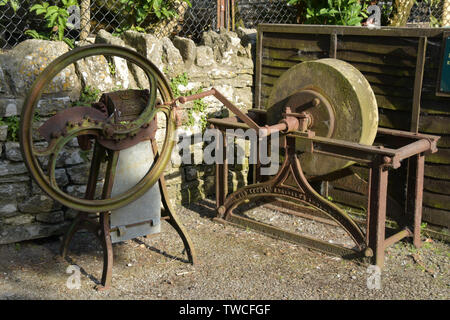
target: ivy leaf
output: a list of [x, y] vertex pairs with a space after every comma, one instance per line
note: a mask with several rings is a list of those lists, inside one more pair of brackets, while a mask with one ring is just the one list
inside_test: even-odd
[[347, 21], [347, 25], [356, 26], [356, 25], [360, 25], [360, 23], [362, 19], [363, 18], [358, 17], [354, 17], [352, 18]]
[[47, 27], [51, 28], [55, 26], [55, 22], [58, 16], [58, 14], [59, 13], [55, 12], [53, 14], [48, 17], [47, 22]]
[[59, 27], [58, 30], [58, 40], [62, 41], [64, 37], [64, 28]]
[[10, 0], [10, 4], [14, 12], [16, 12], [18, 10], [19, 6], [20, 6], [18, 1], [16, 0]]
[[46, 15], [43, 17], [46, 19], [50, 17], [56, 13], [57, 14], [59, 8], [56, 6], [52, 6], [48, 8], [47, 11]]

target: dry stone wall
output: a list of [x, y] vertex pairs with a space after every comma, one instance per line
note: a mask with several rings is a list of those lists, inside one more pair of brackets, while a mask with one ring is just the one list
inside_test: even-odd
[[[0, 54], [0, 244], [8, 243], [62, 234], [77, 212], [54, 201], [43, 192], [30, 177], [23, 161], [17, 139], [17, 126], [24, 100], [35, 78], [51, 61], [69, 50], [65, 43], [40, 40], [27, 40], [8, 51]], [[191, 39], [176, 37], [172, 40], [168, 38], [158, 39], [152, 35], [129, 31], [117, 38], [102, 30], [91, 42], [112, 44], [129, 47], [147, 57], [170, 79], [180, 79], [186, 71], [188, 79], [184, 84], [173, 81], [177, 91], [182, 94], [215, 87], [241, 109], [251, 108], [253, 99], [253, 59], [256, 30], [239, 29], [238, 33], [223, 31], [219, 33], [205, 31], [201, 45], [196, 45]], [[95, 56], [80, 61], [68, 67], [55, 77], [42, 96], [39, 102], [35, 123], [36, 128], [58, 111], [73, 106], [87, 87], [104, 92], [129, 88], [146, 88], [146, 79], [140, 69], [129, 65], [122, 59], [115, 57], [111, 61], [102, 56]], [[214, 166], [201, 164], [179, 165], [171, 161], [166, 171], [171, 201], [177, 204], [185, 204], [214, 194]], [[64, 149], [57, 160], [56, 179], [59, 186], [69, 194], [83, 197], [86, 187], [89, 154], [80, 150], [74, 139]], [[188, 125], [183, 125], [190, 136], [201, 135], [205, 117], [229, 115], [221, 104], [213, 98], [205, 98], [206, 108], [200, 112], [189, 111], [193, 104], [187, 105], [183, 118]], [[246, 184], [247, 165], [235, 165], [229, 172], [231, 188]], [[201, 158], [202, 149], [192, 143], [191, 149], [196, 158]], [[161, 141], [164, 129], [162, 125], [157, 136]], [[100, 178], [98, 185], [103, 185]], [[85, 42], [77, 45], [90, 44]]]

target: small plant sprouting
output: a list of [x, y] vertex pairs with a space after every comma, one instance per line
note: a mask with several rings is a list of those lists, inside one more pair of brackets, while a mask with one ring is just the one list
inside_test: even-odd
[[6, 6], [9, 2], [9, 4], [15, 13], [16, 11], [17, 13], [18, 7], [19, 9], [20, 5], [19, 1], [15, 0], [0, 0], [0, 7], [2, 6]]
[[[202, 99], [198, 99], [193, 101], [193, 107], [187, 110], [188, 118], [184, 124], [190, 127], [194, 126], [199, 120], [202, 130], [206, 129], [207, 122], [207, 118], [203, 113], [207, 110], [207, 105]], [[174, 97], [185, 96], [193, 95], [202, 92], [203, 88], [194, 89], [181, 92], [179, 88], [180, 85], [185, 86], [189, 85], [189, 78], [186, 72], [185, 72], [171, 79], [170, 84]], [[194, 114], [200, 115], [199, 119], [194, 118]]]
[[9, 117], [0, 118], [0, 126], [2, 125], [6, 125], [8, 126], [7, 133], [7, 140], [16, 142], [19, 141], [18, 130], [19, 132], [19, 126], [20, 120], [18, 116], [14, 115]]
[[108, 67], [111, 75], [114, 76], [115, 76], [116, 72], [116, 71], [114, 63], [110, 62], [108, 62]]
[[78, 101], [74, 102], [73, 106], [90, 106], [92, 102], [96, 102], [100, 99], [101, 92], [100, 90], [94, 87], [90, 86], [85, 86], [81, 92], [79, 100]]

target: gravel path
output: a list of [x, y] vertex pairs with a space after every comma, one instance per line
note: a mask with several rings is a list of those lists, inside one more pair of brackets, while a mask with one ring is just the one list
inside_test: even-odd
[[[59, 238], [52, 238], [0, 246], [0, 299], [7, 299], [325, 299], [450, 299], [450, 252], [448, 244], [424, 238], [424, 247], [416, 251], [409, 243], [400, 243], [388, 249], [385, 268], [381, 275], [381, 289], [367, 289], [367, 265], [353, 260], [346, 260], [312, 251], [280, 240], [275, 240], [252, 231], [219, 224], [210, 219], [214, 215], [213, 202], [206, 200], [186, 208], [179, 208], [178, 214], [189, 232], [196, 249], [199, 263], [193, 267], [187, 263], [181, 240], [170, 226], [164, 222], [162, 228], [163, 232], [149, 238], [143, 238], [114, 245], [113, 288], [107, 292], [97, 292], [93, 288], [100, 278], [102, 269], [102, 254], [100, 246], [92, 235], [87, 233], [78, 233], [73, 240], [69, 256], [66, 261], [58, 256]], [[267, 213], [264, 218], [311, 234], [326, 234], [337, 235], [335, 241], [346, 245], [345, 234], [340, 230], [304, 219], [294, 221], [272, 211]], [[66, 282], [70, 275], [65, 271], [72, 263], [81, 267], [81, 287], [77, 289], [67, 289]], [[250, 214], [254, 217], [263, 217], [262, 213], [257, 211]]]

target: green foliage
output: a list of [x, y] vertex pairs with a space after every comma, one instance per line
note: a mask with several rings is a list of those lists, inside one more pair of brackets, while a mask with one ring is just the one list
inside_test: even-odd
[[171, 79], [170, 84], [171, 89], [175, 98], [182, 96], [182, 95], [178, 87], [179, 87], [179, 85], [187, 86], [189, 82], [189, 78], [186, 72], [183, 73]]
[[72, 49], [74, 46], [73, 41], [65, 37], [64, 38], [64, 34], [66, 27], [74, 27], [68, 21], [69, 15], [67, 9], [72, 6], [78, 6], [77, 0], [61, 0], [63, 7], [59, 7], [55, 5], [50, 6], [49, 2], [44, 2], [41, 4], [35, 4], [30, 8], [30, 12], [34, 11], [36, 15], [42, 15], [46, 21], [45, 27], [50, 30], [47, 32], [39, 32], [35, 30], [28, 30], [24, 33], [36, 39], [53, 40], [65, 41]]
[[[186, 72], [171, 79], [170, 83], [171, 89], [174, 95], [174, 97], [185, 96], [193, 95], [202, 92], [202, 88], [194, 89], [186, 91], [182, 93], [179, 89], [179, 85], [187, 86], [189, 82], [189, 78]], [[194, 118], [194, 114], [202, 114], [207, 110], [207, 105], [202, 99], [198, 99], [193, 101], [193, 107], [187, 110], [188, 117], [185, 126], [194, 126], [196, 123], [196, 119]], [[199, 120], [203, 131], [206, 128], [207, 122], [206, 116], [202, 116]]]
[[[150, 24], [156, 22], [177, 17], [177, 14], [175, 6], [176, 1], [172, 0], [119, 0], [124, 6], [124, 10], [128, 15], [127, 25], [122, 29], [115, 30], [118, 32], [122, 32], [126, 30], [131, 30], [145, 32], [145, 28], [140, 27], [144, 22], [150, 22]], [[191, 6], [190, 0], [181, 0], [190, 6]], [[144, 24], [148, 26], [148, 23]]]
[[89, 86], [85, 86], [81, 92], [79, 100], [78, 100], [72, 105], [77, 106], [89, 106], [93, 103], [98, 101], [101, 95], [101, 91], [98, 89], [94, 87]]
[[363, 19], [367, 18], [367, 14], [364, 12], [367, 8], [367, 4], [360, 4], [358, 0], [287, 0], [288, 4], [293, 5], [297, 5], [301, 7], [306, 8], [305, 23], [310, 24], [342, 25], [355, 26], [360, 26]]
[[[432, 10], [435, 9], [439, 9], [439, 6], [442, 1], [443, 0], [422, 0], [423, 3], [427, 4], [429, 8], [430, 18], [430, 26], [433, 27], [441, 27], [442, 25], [442, 21], [439, 21], [439, 19], [433, 15], [433, 13], [441, 10]], [[418, 4], [418, 2], [419, 1], [415, 0], [415, 3]]]
[[108, 62], [108, 67], [111, 74], [112, 75], [114, 76], [116, 73], [116, 71], [114, 63], [110, 62]]
[[381, 10], [381, 25], [385, 26], [390, 24], [390, 17], [393, 11], [393, 5], [389, 5], [386, 3], [381, 4], [383, 5], [377, 4], [380, 6]]
[[19, 139], [18, 135], [19, 127], [20, 120], [18, 116], [9, 116], [11, 117], [0, 118], [0, 125], [6, 125], [8, 126], [7, 135], [7, 140], [9, 141], [13, 141], [17, 142]]
[[19, 2], [16, 0], [0, 0], [0, 8], [1, 6], [5, 6], [9, 3], [14, 12], [16, 12], [20, 6]]

